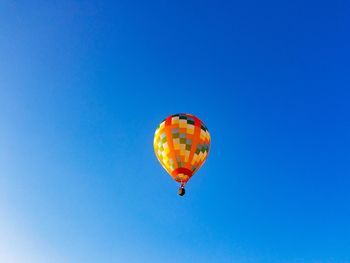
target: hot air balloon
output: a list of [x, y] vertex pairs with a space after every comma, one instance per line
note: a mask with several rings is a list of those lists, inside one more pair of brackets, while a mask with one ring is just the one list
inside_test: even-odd
[[185, 193], [185, 185], [194, 174], [204, 163], [208, 155], [210, 147], [210, 135], [206, 126], [200, 119], [193, 115], [184, 113], [178, 113], [170, 116], [160, 123], [155, 132], [154, 139], [154, 151], [159, 161], [164, 168], [176, 182], [180, 183], [180, 187], [178, 193], [182, 197]]

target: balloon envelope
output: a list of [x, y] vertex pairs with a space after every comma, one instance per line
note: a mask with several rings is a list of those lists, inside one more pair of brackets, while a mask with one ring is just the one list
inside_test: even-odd
[[164, 168], [172, 177], [176, 181], [184, 185], [203, 164], [208, 156], [210, 145], [210, 135], [207, 128], [203, 122], [195, 116], [190, 114], [181, 113], [169, 116], [162, 122], [160, 124], [156, 130], [154, 138], [154, 150], [158, 159]]

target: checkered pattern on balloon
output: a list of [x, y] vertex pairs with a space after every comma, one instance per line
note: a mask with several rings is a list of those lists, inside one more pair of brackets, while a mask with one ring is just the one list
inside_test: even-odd
[[195, 116], [190, 114], [181, 113], [169, 116], [160, 124], [156, 130], [154, 138], [154, 150], [158, 159], [164, 168], [172, 177], [175, 180], [183, 185], [189, 180], [192, 176], [204, 163], [208, 155], [210, 147], [210, 135], [207, 128], [203, 122]]

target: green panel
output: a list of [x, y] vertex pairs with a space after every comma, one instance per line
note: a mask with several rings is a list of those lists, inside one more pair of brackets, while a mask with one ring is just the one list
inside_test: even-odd
[[194, 125], [195, 122], [192, 120], [187, 120], [187, 123], [190, 124]]

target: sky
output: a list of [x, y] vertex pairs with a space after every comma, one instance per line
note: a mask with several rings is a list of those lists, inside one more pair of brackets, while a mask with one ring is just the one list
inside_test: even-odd
[[[345, 0], [241, 1], [167, 1], [163, 0], [143, 1], [18, 1], [2, 0], [0, 4], [0, 262], [23, 263], [170, 262], [219, 262], [256, 263], [350, 262], [350, 15], [350, 2]], [[187, 185], [184, 198], [177, 195], [178, 186], [160, 165], [153, 151], [153, 135], [158, 124], [167, 116], [179, 112], [193, 113], [204, 121], [211, 133], [211, 151], [206, 162]]]

